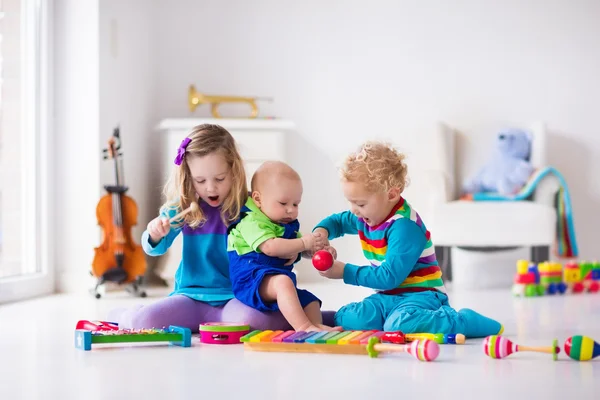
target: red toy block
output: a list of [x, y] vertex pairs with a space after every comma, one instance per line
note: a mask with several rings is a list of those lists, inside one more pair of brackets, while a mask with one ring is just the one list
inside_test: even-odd
[[515, 277], [515, 283], [522, 284], [534, 284], [536, 281], [536, 274], [534, 273], [528, 272], [530, 273], [522, 274], [517, 274]]

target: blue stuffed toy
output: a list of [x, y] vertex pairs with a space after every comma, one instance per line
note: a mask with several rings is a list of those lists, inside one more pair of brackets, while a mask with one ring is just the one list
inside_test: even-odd
[[467, 194], [471, 194], [483, 192], [492, 192], [507, 196], [517, 193], [527, 182], [534, 170], [529, 161], [531, 146], [531, 139], [529, 134], [522, 130], [516, 129], [508, 129], [501, 131], [497, 134], [493, 156], [489, 163], [482, 168], [475, 176], [467, 180], [463, 186], [463, 191]]

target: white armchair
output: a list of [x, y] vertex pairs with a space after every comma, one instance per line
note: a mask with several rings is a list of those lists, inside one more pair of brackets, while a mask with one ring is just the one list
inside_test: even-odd
[[[472, 250], [489, 251], [527, 247], [531, 249], [531, 260], [536, 262], [549, 259], [549, 250], [555, 241], [557, 219], [553, 201], [559, 185], [547, 179], [540, 182], [532, 198], [524, 201], [489, 202], [485, 201], [477, 202], [459, 200], [461, 183], [457, 173], [456, 156], [456, 132], [445, 124], [439, 124], [428, 146], [431, 152], [429, 159], [432, 163], [411, 169], [409, 162], [409, 174], [412, 182], [406, 190], [405, 195], [409, 202], [413, 203], [431, 232], [437, 256], [446, 278], [451, 280], [451, 262], [449, 249], [456, 247]], [[535, 124], [529, 129], [533, 136], [530, 160], [536, 169], [546, 166], [547, 135], [543, 124]]]

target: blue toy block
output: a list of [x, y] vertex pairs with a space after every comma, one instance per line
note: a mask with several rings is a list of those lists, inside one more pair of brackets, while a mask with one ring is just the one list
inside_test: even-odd
[[557, 285], [557, 289], [560, 294], [564, 294], [565, 293], [567, 289], [567, 285], [563, 282], [562, 282]]
[[593, 269], [591, 272], [591, 279], [594, 280], [600, 280], [600, 269]]
[[174, 333], [178, 333], [182, 335], [182, 340], [180, 341], [171, 341], [170, 344], [179, 346], [184, 347], [191, 347], [191, 330], [188, 328], [170, 325], [168, 330], [169, 332]]
[[558, 289], [556, 284], [555, 283], [551, 283], [547, 288], [547, 293], [548, 295], [552, 295], [556, 294], [556, 293]]
[[81, 349], [87, 351], [91, 350], [92, 344], [92, 335], [90, 331], [84, 330], [76, 330], [75, 333], [75, 347], [79, 349]]
[[533, 263], [529, 265], [528, 270], [529, 273], [534, 273], [534, 274], [539, 272], [538, 267], [538, 265]]

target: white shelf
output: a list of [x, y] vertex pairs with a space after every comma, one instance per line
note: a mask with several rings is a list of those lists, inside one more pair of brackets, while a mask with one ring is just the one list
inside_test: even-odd
[[246, 130], [250, 131], [261, 130], [275, 130], [286, 131], [295, 130], [296, 126], [292, 121], [280, 119], [274, 119], [258, 118], [254, 119], [246, 118], [169, 118], [161, 121], [157, 127], [160, 130], [188, 130], [198, 125], [205, 123], [217, 124], [229, 130]]

